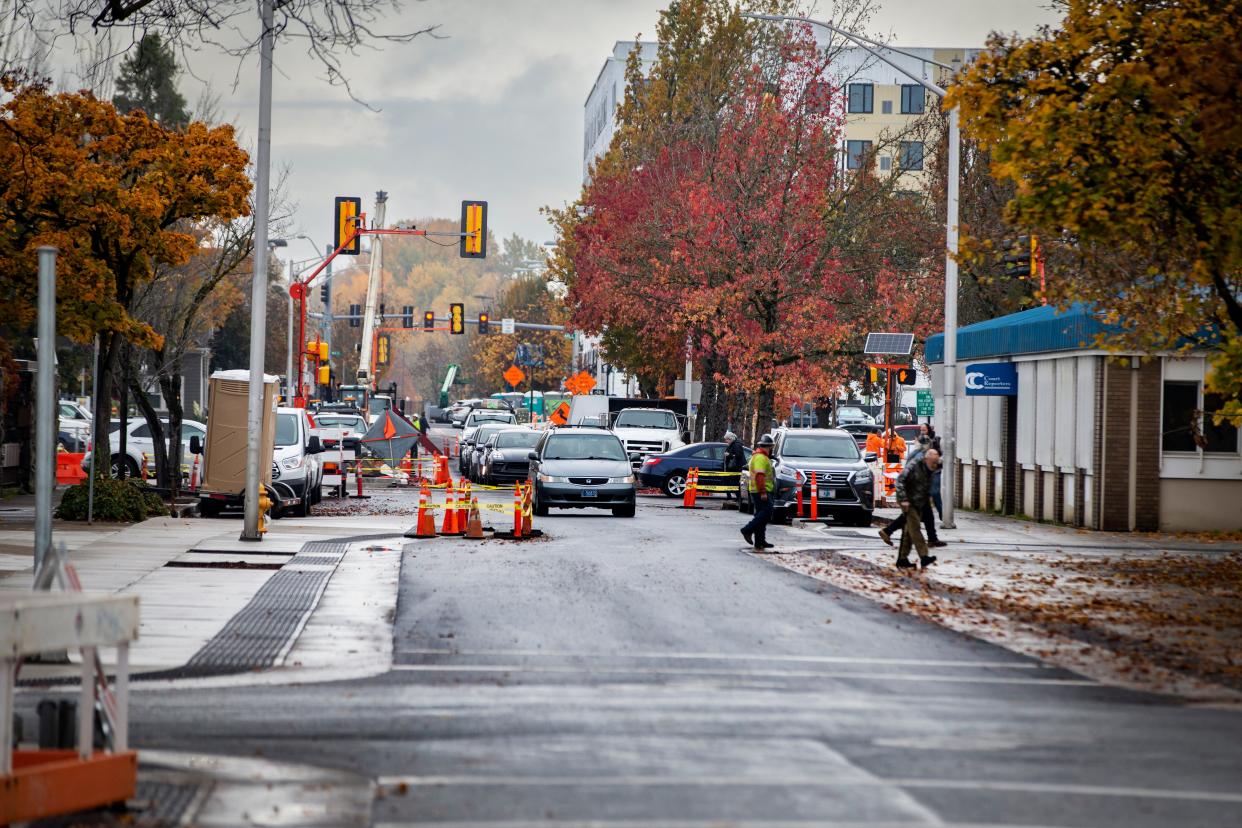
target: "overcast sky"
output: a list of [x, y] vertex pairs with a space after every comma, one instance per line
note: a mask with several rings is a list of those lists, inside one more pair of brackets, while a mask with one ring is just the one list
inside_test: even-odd
[[[617, 40], [653, 39], [658, 13], [668, 0], [424, 0], [408, 3], [401, 16], [391, 20], [391, 30], [409, 30], [439, 23], [441, 40], [427, 37], [365, 53], [344, 64], [359, 96], [381, 111], [373, 112], [350, 100], [342, 89], [325, 84], [317, 67], [290, 45], [277, 46], [272, 143], [273, 163], [290, 167], [289, 194], [298, 204], [294, 228], [322, 245], [331, 241], [332, 198], [337, 195], [361, 195], [370, 214], [376, 189], [389, 192], [388, 219], [458, 215], [462, 198], [488, 199], [490, 228], [501, 239], [514, 232], [540, 243], [553, 237], [538, 208], [575, 199], [581, 182], [584, 101], [603, 62]], [[991, 29], [1031, 34], [1040, 23], [1056, 21], [1045, 0], [879, 0], [870, 31], [890, 34], [894, 45], [978, 47]], [[236, 88], [237, 62], [199, 52], [191, 69], [221, 96], [220, 116], [240, 126], [242, 144], [253, 149], [257, 119], [257, 58], [242, 65]], [[199, 81], [183, 76], [182, 92], [192, 104], [202, 91]], [[311, 245], [297, 241], [296, 256], [311, 256]]]

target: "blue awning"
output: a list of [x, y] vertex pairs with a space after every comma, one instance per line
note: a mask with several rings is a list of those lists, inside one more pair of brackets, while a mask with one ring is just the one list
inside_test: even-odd
[[[957, 361], [1024, 354], [1076, 350], [1093, 347], [1096, 337], [1111, 327], [1099, 321], [1086, 304], [1077, 303], [1061, 313], [1054, 306], [1043, 306], [959, 328], [957, 335]], [[940, 333], [927, 338], [924, 357], [929, 365], [942, 363], [944, 356], [944, 334]]]

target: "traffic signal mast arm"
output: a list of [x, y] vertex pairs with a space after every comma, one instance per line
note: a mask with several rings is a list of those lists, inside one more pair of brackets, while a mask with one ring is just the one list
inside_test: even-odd
[[[404, 229], [365, 228], [366, 214], [362, 213], [357, 216], [354, 227], [331, 254], [327, 257], [304, 279], [293, 281], [289, 288], [290, 295], [298, 304], [298, 342], [304, 347], [306, 336], [307, 308], [306, 300], [312, 283], [342, 251], [348, 250], [362, 236], [393, 236], [473, 238], [487, 232], [485, 227], [469, 232], [435, 231], [414, 228]], [[375, 306], [378, 296], [378, 269], [373, 266], [373, 272], [377, 275], [368, 280], [368, 294], [364, 310], [364, 327], [361, 340], [365, 353], [360, 360], [359, 369], [360, 384], [373, 385], [370, 369], [371, 352], [375, 325]], [[304, 383], [305, 358], [300, 358], [297, 365], [294, 406], [305, 408], [308, 396]], [[367, 370], [364, 379], [363, 372], [364, 365]]]

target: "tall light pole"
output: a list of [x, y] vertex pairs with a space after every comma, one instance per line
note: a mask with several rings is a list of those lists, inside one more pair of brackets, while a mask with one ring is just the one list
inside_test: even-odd
[[248, 428], [245, 482], [243, 540], [260, 541], [263, 535], [259, 530], [259, 492], [263, 462], [271, 463], [271, 458], [261, 458], [264, 386], [264, 355], [265, 347], [268, 246], [272, 78], [272, 59], [274, 43], [273, 0], [259, 0], [261, 24], [259, 112], [256, 164], [254, 258], [252, 285], [248, 404]]
[[[958, 107], [952, 107], [948, 113], [949, 126], [948, 147], [944, 321], [944, 405], [943, 432], [941, 442], [945, 472], [942, 476], [944, 509], [942, 521], [944, 528], [954, 528], [955, 474], [957, 415], [956, 383], [957, 375], [956, 336], [957, 332], [958, 273], [957, 269], [960, 162], [960, 128]], [[942, 99], [946, 96], [944, 89], [909, 72], [905, 68], [886, 58], [877, 49], [906, 56], [954, 72], [957, 67], [926, 58], [841, 29], [829, 23], [799, 16], [744, 13], [743, 17], [760, 20], [801, 22], [822, 27], [853, 42], [876, 58]]]

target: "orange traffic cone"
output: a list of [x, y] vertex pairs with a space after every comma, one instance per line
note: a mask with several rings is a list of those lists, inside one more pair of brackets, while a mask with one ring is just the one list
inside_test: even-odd
[[522, 532], [524, 536], [530, 536], [532, 532], [533, 497], [530, 486], [524, 487], [524, 496], [522, 512], [523, 518]]
[[514, 495], [514, 520], [513, 537], [520, 539], [522, 536], [522, 531], [524, 523], [524, 508], [523, 485], [519, 482], [515, 484]]
[[817, 476], [816, 472], [812, 471], [810, 482], [810, 521], [818, 521], [818, 497]]
[[450, 483], [446, 491], [446, 498], [444, 506], [444, 515], [440, 531], [441, 535], [451, 535], [456, 534], [456, 517], [455, 494], [454, 489]]
[[804, 502], [803, 487], [799, 481], [796, 497], [797, 518], [804, 518], [804, 510], [803, 506]]
[[194, 455], [189, 485], [190, 490], [194, 491], [198, 489], [199, 470], [199, 455]]
[[457, 524], [458, 532], [465, 531], [469, 516], [469, 509], [471, 500], [470, 485], [469, 480], [465, 480], [459, 490]]
[[465, 537], [469, 539], [483, 539], [484, 535], [477, 498], [472, 498], [471, 500], [468, 520], [466, 526], [466, 532]]
[[688, 471], [686, 485], [683, 495], [683, 508], [691, 509], [696, 508], [698, 471], [698, 468], [692, 468]]
[[437, 486], [451, 484], [451, 476], [448, 465], [448, 458], [442, 454], [436, 456], [436, 469], [434, 483]]
[[421, 491], [414, 536], [418, 538], [436, 537], [434, 518], [430, 510], [430, 491], [424, 486]]

